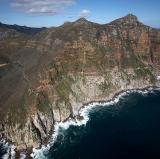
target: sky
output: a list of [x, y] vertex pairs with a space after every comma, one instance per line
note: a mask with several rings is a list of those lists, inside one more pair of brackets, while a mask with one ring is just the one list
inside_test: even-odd
[[58, 26], [62, 24], [67, 21], [74, 21], [79, 18], [83, 17], [91, 21], [96, 22], [101, 24], [105, 24], [111, 22], [111, 21], [124, 16], [131, 13], [137, 16], [139, 20], [145, 24], [153, 27], [160, 28], [160, 0], [0, 0], [0, 22], [8, 24], [12, 24], [23, 25], [34, 27], [45, 27]]

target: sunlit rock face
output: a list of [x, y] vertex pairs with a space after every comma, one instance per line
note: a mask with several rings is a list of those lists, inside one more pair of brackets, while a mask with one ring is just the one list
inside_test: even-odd
[[12, 141], [16, 145], [18, 149], [25, 149], [29, 147], [37, 147], [48, 140], [49, 136], [53, 130], [55, 121], [64, 121], [71, 117], [77, 116], [80, 108], [85, 104], [94, 101], [108, 100], [112, 98], [115, 93], [125, 90], [130, 89], [142, 88], [150, 86], [159, 86], [160, 64], [160, 30], [146, 26], [140, 22], [136, 16], [130, 14], [108, 24], [102, 25], [90, 22], [83, 18], [71, 23], [66, 23], [60, 27], [44, 29], [40, 30], [35, 33], [26, 34], [26, 32], [18, 31], [14, 28], [4, 28], [0, 25], [0, 86], [1, 90], [0, 99], [0, 137]]

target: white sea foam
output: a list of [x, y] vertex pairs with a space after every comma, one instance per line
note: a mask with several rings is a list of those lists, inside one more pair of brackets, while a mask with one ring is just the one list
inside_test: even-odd
[[157, 80], [160, 80], [160, 76], [157, 76]]
[[26, 153], [25, 152], [21, 152], [20, 155], [20, 159], [26, 159]]
[[40, 149], [33, 149], [33, 153], [30, 155], [35, 159], [46, 159], [48, 158], [44, 155], [47, 154], [50, 148], [55, 142], [59, 133], [59, 131], [63, 129], [64, 130], [68, 129], [71, 125], [75, 126], [79, 126], [86, 125], [89, 120], [89, 114], [90, 110], [97, 106], [110, 106], [115, 104], [119, 102], [121, 98], [122, 98], [129, 95], [131, 93], [138, 93], [143, 95], [147, 95], [149, 92], [153, 92], [153, 90], [160, 90], [160, 88], [151, 88], [150, 86], [150, 88], [143, 90], [128, 90], [124, 92], [121, 93], [111, 100], [107, 102], [94, 102], [84, 106], [79, 112], [79, 115], [83, 117], [83, 119], [81, 120], [76, 119], [78, 118], [73, 119], [69, 118], [67, 121], [63, 122], [59, 122], [55, 123], [54, 128], [54, 132], [51, 139], [49, 144], [46, 146], [42, 146], [42, 148]]
[[[50, 143], [46, 146], [42, 145], [42, 147], [41, 149], [37, 149], [33, 148], [33, 152], [31, 155], [32, 158], [37, 159], [47, 159], [47, 157], [46, 156], [50, 149], [50, 148], [55, 142], [60, 131], [61, 130], [67, 130], [71, 125], [75, 126], [79, 126], [86, 125], [89, 120], [89, 116], [90, 110], [97, 106], [110, 106], [115, 104], [119, 102], [123, 97], [127, 96], [131, 93], [138, 93], [143, 95], [147, 95], [149, 92], [153, 93], [155, 89], [156, 90], [160, 91], [160, 88], [151, 88], [151, 87], [145, 90], [128, 90], [124, 92], [121, 93], [111, 100], [107, 102], [93, 102], [87, 105], [85, 105], [81, 110], [80, 108], [79, 115], [84, 118], [81, 120], [76, 119], [78, 118], [73, 119], [69, 118], [67, 121], [63, 122], [56, 122], [54, 126], [54, 132], [51, 138]], [[7, 151], [7, 152], [3, 157], [3, 159], [9, 159], [10, 156], [12, 158], [10, 159], [15, 159], [15, 148], [17, 148], [13, 145], [10, 145], [4, 141], [3, 140], [4, 146], [4, 147]], [[21, 153], [20, 155], [20, 159], [25, 159], [26, 157], [25, 153]]]
[[16, 146], [13, 145], [8, 143], [9, 142], [5, 142], [5, 140], [1, 141], [3, 142], [3, 145], [4, 149], [8, 152], [6, 154], [2, 156], [2, 159], [15, 159], [15, 157], [16, 151], [15, 153]]

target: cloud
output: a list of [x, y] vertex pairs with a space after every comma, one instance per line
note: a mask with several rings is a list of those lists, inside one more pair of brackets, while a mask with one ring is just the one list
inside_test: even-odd
[[85, 9], [83, 10], [79, 13], [79, 17], [84, 18], [86, 18], [90, 16], [91, 12], [89, 10]]
[[13, 8], [19, 11], [33, 15], [55, 15], [61, 13], [65, 8], [70, 6], [74, 4], [76, 0], [12, 0], [11, 5]]

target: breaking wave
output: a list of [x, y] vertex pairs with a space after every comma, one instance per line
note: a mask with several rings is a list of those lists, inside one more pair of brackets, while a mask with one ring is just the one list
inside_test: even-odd
[[116, 96], [111, 100], [107, 102], [93, 102], [84, 106], [79, 112], [79, 115], [84, 118], [81, 120], [76, 119], [78, 118], [73, 119], [69, 118], [67, 121], [63, 122], [59, 122], [55, 123], [54, 128], [54, 132], [52, 136], [48, 145], [46, 146], [43, 145], [41, 149], [33, 149], [33, 153], [31, 155], [32, 158], [37, 159], [47, 159], [47, 155], [50, 149], [54, 144], [61, 129], [62, 130], [66, 130], [71, 126], [79, 126], [86, 125], [89, 120], [89, 114], [92, 109], [96, 107], [97, 107], [97, 105], [102, 107], [107, 106], [111, 106], [119, 102], [120, 100], [121, 99], [128, 96], [132, 93], [138, 93], [144, 95], [144, 96], [148, 94], [149, 93], [154, 93], [154, 91], [158, 90], [159, 92], [160, 88], [153, 88], [151, 87], [146, 89], [140, 90], [128, 90], [124, 92], [122, 92], [118, 95]]
[[16, 147], [14, 145], [10, 144], [4, 140], [2, 140], [1, 143], [1, 149], [3, 150], [0, 150], [4, 152], [3, 156], [2, 154], [2, 159], [15, 159], [15, 156], [16, 152], [15, 151]]

